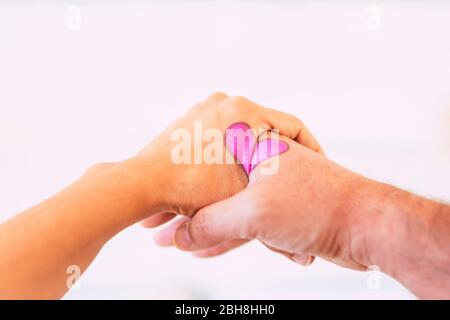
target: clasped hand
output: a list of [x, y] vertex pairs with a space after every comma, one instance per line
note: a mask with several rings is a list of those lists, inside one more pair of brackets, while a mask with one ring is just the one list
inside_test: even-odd
[[[133, 161], [152, 164], [155, 160], [166, 168], [160, 171], [166, 173], [158, 185], [163, 189], [164, 208], [154, 212], [141, 223], [146, 227], [155, 227], [167, 222], [179, 215], [183, 216], [155, 235], [155, 241], [162, 246], [174, 245], [182, 250], [193, 251], [197, 256], [208, 257], [220, 255], [253, 239], [259, 240], [271, 250], [303, 265], [310, 265], [317, 255], [347, 267], [362, 269], [367, 267], [356, 260], [351, 250], [352, 230], [349, 222], [352, 218], [351, 204], [347, 202], [349, 191], [364, 183], [362, 178], [326, 159], [318, 142], [300, 120], [290, 115], [260, 106], [242, 97], [229, 97], [221, 93], [215, 93], [203, 102], [195, 106], [139, 154]], [[193, 163], [175, 164], [169, 156], [176, 143], [172, 138], [175, 131], [182, 128], [196, 137], [194, 125], [201, 120], [203, 130], [217, 128], [223, 133], [230, 124], [237, 122], [247, 122], [254, 130], [278, 130], [281, 139], [289, 144], [289, 151], [279, 156], [277, 173], [264, 174], [264, 165], [268, 166], [273, 159], [266, 160], [247, 176], [240, 164], [221, 163], [217, 164]], [[193, 150], [198, 142], [192, 141]]]

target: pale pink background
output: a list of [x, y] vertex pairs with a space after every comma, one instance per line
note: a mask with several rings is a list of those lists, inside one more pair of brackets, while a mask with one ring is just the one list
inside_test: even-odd
[[[81, 175], [88, 166], [99, 161], [115, 161], [129, 157], [190, 106], [217, 90], [246, 96], [262, 104], [292, 113], [304, 120], [321, 141], [330, 158], [356, 171], [425, 195], [449, 201], [450, 192], [450, 5], [443, 1], [386, 1], [376, 2], [350, 1], [339, 4], [324, 2], [231, 1], [116, 2], [58, 1], [0, 2], [0, 220], [5, 219], [49, 196]], [[153, 232], [134, 226], [114, 238], [104, 249], [82, 279], [80, 288], [69, 293], [68, 298], [412, 298], [410, 294], [392, 279], [382, 276], [380, 290], [369, 290], [366, 285], [369, 274], [345, 270], [322, 261], [307, 269], [298, 266], [254, 243], [220, 258], [203, 261], [172, 249], [159, 249], [152, 241]], [[81, 23], [78, 30], [71, 24], [69, 4], [80, 5]]]

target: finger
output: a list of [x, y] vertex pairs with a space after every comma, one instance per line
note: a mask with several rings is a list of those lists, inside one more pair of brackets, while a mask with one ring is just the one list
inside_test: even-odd
[[315, 258], [316, 257], [307, 254], [301, 253], [297, 253], [292, 256], [291, 260], [301, 265], [306, 267], [310, 265], [314, 262]]
[[282, 255], [291, 260], [294, 254], [284, 251], [280, 250], [269, 245], [263, 243], [268, 249], [278, 254]]
[[230, 251], [245, 244], [249, 242], [249, 240], [237, 239], [233, 240], [232, 240], [219, 244], [214, 247], [206, 249], [193, 252], [193, 255], [200, 258], [206, 258], [218, 256]]
[[143, 227], [148, 228], [153, 228], [161, 225], [173, 219], [176, 215], [177, 214], [166, 212], [162, 212], [164, 213], [159, 213], [151, 216], [145, 219], [140, 222]]
[[288, 137], [294, 140], [308, 148], [314, 151], [319, 153], [324, 154], [323, 148], [322, 148], [317, 140], [310, 131], [304, 124], [301, 120], [292, 115], [279, 111], [267, 108], [267, 120], [273, 129], [278, 129], [280, 134]]
[[174, 245], [182, 250], [191, 251], [196, 251], [210, 248], [228, 240], [239, 239], [251, 239], [250, 226], [250, 217], [252, 213], [251, 202], [248, 196], [249, 191], [247, 189], [229, 198], [211, 205], [202, 209], [195, 214], [190, 221], [185, 223], [176, 230], [174, 237]]
[[346, 260], [331, 258], [324, 257], [324, 259], [333, 263], [339, 266], [350, 269], [358, 271], [367, 271], [367, 267], [357, 262], [350, 260]]
[[155, 234], [154, 237], [155, 242], [160, 246], [165, 247], [171, 246], [173, 245], [173, 241], [174, 235], [179, 226], [185, 223], [191, 219], [187, 217], [182, 217], [177, 220], [171, 224]]
[[307, 254], [301, 253], [290, 253], [273, 247], [266, 244], [264, 244], [268, 249], [274, 252], [282, 255], [294, 262], [301, 265], [306, 267], [307, 266], [311, 265], [315, 259], [315, 257]]
[[294, 139], [294, 140], [310, 149], [323, 155], [325, 155], [325, 153], [318, 141], [307, 127], [302, 123], [301, 124], [297, 129], [297, 135]]

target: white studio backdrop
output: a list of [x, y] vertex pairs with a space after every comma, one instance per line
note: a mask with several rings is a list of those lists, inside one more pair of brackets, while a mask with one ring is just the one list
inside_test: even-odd
[[[117, 161], [133, 155], [167, 125], [201, 99], [218, 90], [233, 95], [243, 95], [261, 104], [289, 112], [303, 119], [321, 142], [330, 158], [355, 171], [424, 195], [447, 201], [450, 197], [450, 4], [444, 1], [343, 1], [339, 3], [323, 1], [150, 1], [72, 1], [0, 1], [0, 222], [51, 195], [81, 175], [88, 166], [100, 161]], [[254, 243], [219, 258], [201, 260], [176, 250], [158, 248], [152, 241], [153, 232], [134, 225], [110, 241], [81, 280], [80, 288], [67, 293], [66, 299], [87, 298], [334, 298], [343, 299], [414, 298], [404, 288], [384, 275], [349, 271], [320, 260], [309, 268], [302, 268]]]

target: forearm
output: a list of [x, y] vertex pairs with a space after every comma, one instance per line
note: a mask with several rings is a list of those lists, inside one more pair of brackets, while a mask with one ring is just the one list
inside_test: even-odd
[[360, 230], [356, 232], [361, 235], [355, 246], [361, 248], [359, 256], [360, 262], [367, 266], [376, 265], [384, 272], [398, 280], [420, 298], [435, 298], [450, 297], [450, 207], [441, 203], [422, 198], [392, 186], [367, 180], [364, 185], [358, 193], [359, 205], [354, 206], [356, 214], [363, 223], [355, 224], [360, 226]]
[[[67, 268], [72, 265], [78, 266], [81, 271], [85, 270], [104, 244], [119, 231], [149, 214], [148, 209], [151, 200], [143, 196], [139, 185], [128, 172], [129, 167], [121, 163], [112, 165], [96, 165], [76, 182], [53, 197], [15, 217], [0, 226], [0, 298], [60, 298], [68, 289], [66, 282], [68, 277]], [[157, 210], [157, 198], [152, 209]]]

